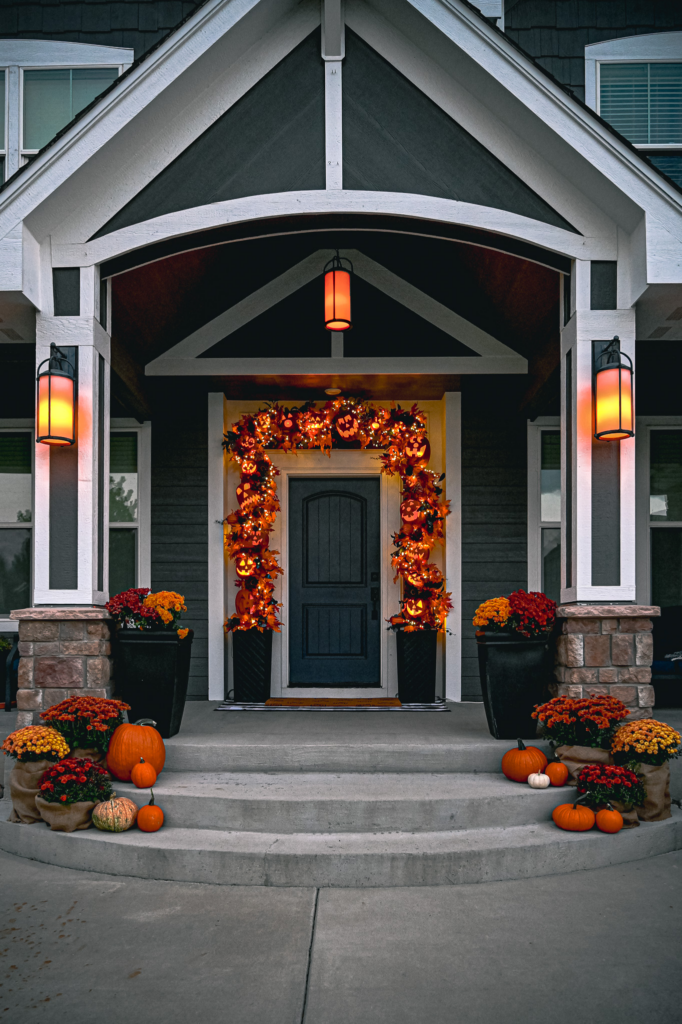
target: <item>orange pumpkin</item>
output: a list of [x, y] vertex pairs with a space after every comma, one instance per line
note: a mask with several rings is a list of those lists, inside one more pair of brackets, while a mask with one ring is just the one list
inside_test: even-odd
[[414, 598], [406, 600], [404, 607], [405, 613], [412, 618], [419, 618], [424, 613], [425, 607], [425, 602], [421, 599], [415, 599]]
[[153, 766], [158, 774], [163, 770], [166, 756], [164, 742], [151, 719], [142, 719], [134, 724], [123, 724], [117, 727], [112, 736], [107, 753], [107, 765], [112, 774], [121, 781], [130, 781], [132, 768], [137, 765], [142, 757]]
[[164, 820], [164, 814], [161, 808], [156, 805], [154, 795], [152, 790], [149, 804], [144, 806], [139, 810], [137, 818], [137, 824], [139, 829], [145, 832], [153, 832], [157, 831], [162, 827]]
[[245, 481], [247, 482], [240, 482], [236, 490], [236, 495], [240, 505], [249, 497], [254, 493], [251, 482]]
[[157, 782], [157, 773], [152, 764], [148, 763], [141, 757], [139, 763], [133, 766], [131, 773], [131, 780], [137, 788], [150, 788]]
[[240, 589], [237, 594], [235, 602], [236, 611], [239, 616], [247, 615], [252, 613], [254, 606], [254, 599], [252, 593], [249, 591], [244, 589]]
[[556, 762], [548, 763], [544, 771], [550, 778], [551, 785], [557, 787], [564, 786], [568, 778], [569, 774], [567, 766], [562, 762]]
[[560, 828], [569, 831], [585, 831], [590, 829], [594, 826], [596, 817], [594, 811], [590, 808], [578, 803], [566, 803], [555, 808], [552, 813], [552, 817], [556, 825]]
[[253, 575], [258, 566], [258, 562], [257, 558], [249, 554], [240, 554], [236, 560], [236, 572], [241, 577], [247, 577]]
[[351, 413], [338, 416], [335, 422], [335, 427], [339, 437], [345, 440], [352, 440], [357, 436], [359, 429], [359, 423], [356, 417]]
[[140, 808], [130, 799], [126, 797], [117, 797], [114, 792], [111, 799], [96, 804], [92, 813], [93, 824], [100, 830], [112, 832], [120, 832], [128, 830], [135, 822]]
[[411, 461], [424, 462], [428, 462], [430, 457], [430, 444], [427, 438], [420, 441], [413, 441], [408, 443], [405, 449], [405, 454]]
[[603, 832], [611, 834], [616, 834], [623, 828], [624, 820], [620, 812], [614, 809], [611, 804], [607, 804], [606, 808], [599, 810], [596, 815], [596, 824], [598, 829]]
[[243, 475], [252, 475], [256, 473], [257, 469], [257, 463], [252, 460], [247, 460], [242, 463], [241, 467], [241, 471]]
[[502, 771], [505, 776], [513, 781], [526, 783], [529, 775], [544, 770], [548, 762], [543, 752], [534, 746], [526, 747], [520, 737], [517, 742], [518, 746], [507, 752], [502, 759]]
[[401, 517], [405, 523], [416, 523], [421, 521], [424, 517], [421, 507], [421, 502], [416, 499], [408, 499], [401, 503], [400, 509]]

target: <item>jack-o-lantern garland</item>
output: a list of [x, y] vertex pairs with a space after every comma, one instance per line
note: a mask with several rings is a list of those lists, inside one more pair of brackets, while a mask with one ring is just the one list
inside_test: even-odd
[[275, 404], [252, 414], [245, 414], [226, 435], [223, 444], [241, 470], [237, 494], [239, 508], [226, 517], [226, 551], [236, 564], [239, 591], [236, 601], [236, 612], [225, 623], [226, 630], [269, 629], [279, 631], [278, 605], [273, 595], [277, 576], [283, 573], [276, 557], [279, 552], [269, 550], [269, 536], [280, 508], [276, 488], [277, 470], [268, 455], [268, 450], [319, 449], [326, 453], [341, 447], [381, 449], [382, 472], [389, 476], [399, 474], [402, 483], [401, 528], [394, 536], [395, 548], [391, 559], [397, 577], [404, 581], [400, 612], [389, 619], [392, 628], [417, 629], [443, 629], [446, 616], [452, 606], [441, 570], [429, 558], [435, 543], [443, 539], [443, 522], [449, 511], [448, 502], [442, 500], [441, 476], [427, 468], [430, 455], [425, 416], [416, 405], [410, 410], [377, 408], [357, 399], [337, 398], [318, 409], [312, 401], [292, 410]]

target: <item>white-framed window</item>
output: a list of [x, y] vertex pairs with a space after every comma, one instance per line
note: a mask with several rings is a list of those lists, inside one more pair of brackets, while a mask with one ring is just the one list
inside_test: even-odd
[[682, 607], [682, 417], [636, 417], [637, 502], [637, 603], [659, 605], [663, 608]]
[[590, 45], [585, 48], [586, 64], [586, 100], [601, 116], [634, 145], [648, 156], [657, 167], [682, 186], [682, 31], [628, 37]]
[[17, 623], [9, 619], [9, 611], [26, 607], [32, 604], [33, 580], [33, 562], [34, 442], [33, 424], [26, 420], [0, 420], [0, 632], [16, 632]]
[[108, 535], [109, 590], [110, 597], [132, 587], [149, 587], [151, 583], [150, 534], [151, 520], [151, 422], [146, 422], [141, 425], [135, 420], [111, 419], [109, 463], [109, 502]]
[[559, 604], [561, 580], [561, 464], [560, 417], [539, 417], [534, 421], [528, 423], [528, 469], [527, 473], [528, 497], [527, 539], [528, 547], [528, 590], [541, 591]]
[[2, 109], [2, 133], [0, 137], [0, 180], [4, 180], [15, 172], [31, 154], [36, 153], [113, 82], [134, 61], [133, 49], [49, 40], [0, 39], [0, 70]]

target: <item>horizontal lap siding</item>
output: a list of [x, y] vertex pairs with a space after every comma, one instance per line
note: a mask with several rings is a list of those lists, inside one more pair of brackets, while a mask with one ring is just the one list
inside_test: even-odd
[[153, 590], [174, 590], [184, 595], [188, 611], [181, 622], [194, 630], [188, 697], [192, 699], [206, 699], [208, 694], [207, 654], [208, 594], [207, 494], [207, 436], [206, 417], [202, 402], [197, 402], [198, 411], [168, 419], [154, 418], [152, 426], [152, 504], [151, 527], [151, 569]]
[[[472, 401], [470, 409], [465, 396], [463, 402], [462, 437], [462, 700], [481, 700], [475, 632], [472, 621], [475, 610], [482, 601], [527, 587], [527, 559], [526, 422], [516, 414], [503, 421], [482, 416]], [[495, 403], [489, 398], [491, 408]]]

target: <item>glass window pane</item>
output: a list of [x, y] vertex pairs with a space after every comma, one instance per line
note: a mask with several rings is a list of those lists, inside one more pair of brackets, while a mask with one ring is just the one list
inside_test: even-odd
[[32, 522], [31, 434], [26, 433], [0, 433], [0, 523]]
[[682, 431], [652, 430], [650, 436], [650, 520], [655, 521], [682, 521]]
[[112, 433], [110, 440], [110, 505], [109, 518], [110, 522], [137, 522], [138, 508], [137, 440], [137, 433]]
[[28, 70], [24, 72], [24, 103], [23, 148], [28, 150], [41, 148], [72, 120], [74, 116], [96, 98], [118, 76], [117, 68], [89, 68], [85, 69], [60, 69]]
[[649, 120], [649, 83], [648, 74], [649, 64], [611, 64], [601, 63], [600, 68], [600, 115], [625, 137], [635, 144], [646, 144], [649, 140], [648, 134]]
[[682, 529], [675, 528], [651, 529], [652, 605], [653, 604], [663, 607], [678, 606], [682, 605]]
[[670, 178], [677, 184], [682, 186], [682, 153], [652, 153], [645, 151], [647, 156], [656, 167]]
[[561, 466], [560, 431], [541, 431], [541, 522], [561, 522]]
[[137, 529], [109, 529], [109, 592], [112, 597], [137, 585], [136, 574], [136, 557]]
[[0, 529], [0, 615], [7, 616], [11, 610], [28, 607], [31, 603], [30, 579], [31, 567], [31, 531], [27, 529]]
[[653, 144], [668, 144], [682, 142], [682, 63], [656, 63], [650, 65], [650, 131], [649, 142]]
[[5, 157], [1, 155], [0, 160], [0, 184], [4, 183], [5, 177]]
[[561, 573], [561, 530], [556, 528], [545, 528], [541, 530], [542, 538], [542, 590], [545, 595], [559, 604], [560, 599]]

